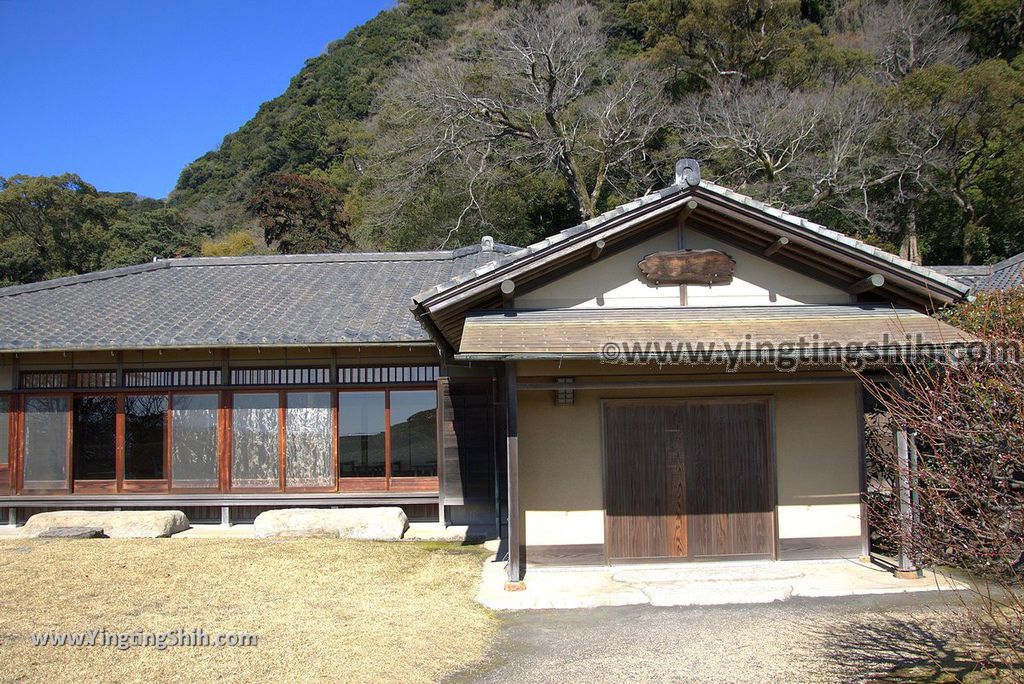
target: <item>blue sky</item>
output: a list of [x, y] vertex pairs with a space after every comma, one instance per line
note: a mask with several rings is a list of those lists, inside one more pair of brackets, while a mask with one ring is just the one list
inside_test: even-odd
[[0, 0], [0, 177], [21, 173], [44, 176], [73, 171], [102, 190], [135, 192], [152, 197], [164, 197], [173, 188], [182, 167], [212, 148], [256, 113], [260, 104], [280, 94], [307, 59], [322, 53], [326, 45], [394, 3], [388, 0], [143, 0]]

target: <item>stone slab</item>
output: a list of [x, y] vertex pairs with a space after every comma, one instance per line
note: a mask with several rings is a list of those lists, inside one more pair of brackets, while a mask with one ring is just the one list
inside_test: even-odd
[[277, 537], [322, 537], [382, 541], [396, 541], [401, 539], [409, 526], [408, 519], [404, 511], [398, 507], [376, 507], [372, 508], [346, 508], [332, 509], [298, 508], [271, 510], [258, 515], [253, 524], [254, 536], [258, 538]]
[[99, 527], [105, 536], [112, 538], [151, 538], [168, 537], [189, 527], [189, 521], [183, 512], [174, 510], [142, 511], [101, 511], [61, 510], [41, 513], [31, 516], [21, 530], [21, 536], [29, 538], [39, 537], [43, 533], [61, 528], [78, 527]]

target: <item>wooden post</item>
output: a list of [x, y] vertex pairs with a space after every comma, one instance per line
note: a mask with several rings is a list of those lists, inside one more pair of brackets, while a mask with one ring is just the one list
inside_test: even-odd
[[904, 426], [898, 426], [894, 432], [897, 454], [899, 506], [900, 514], [900, 536], [898, 556], [898, 566], [894, 573], [897, 578], [904, 579], [917, 579], [920, 575], [919, 570], [915, 567], [911, 555], [911, 549], [913, 534], [913, 523], [914, 515], [913, 511], [911, 458], [908, 432]]
[[691, 213], [698, 207], [698, 201], [691, 199], [681, 209], [676, 218], [677, 225], [682, 226]]
[[505, 364], [506, 410], [507, 491], [508, 495], [508, 560], [506, 590], [514, 591], [523, 589], [522, 572], [521, 543], [518, 464], [518, 413], [516, 363], [508, 360]]
[[866, 433], [864, 396], [865, 390], [863, 383], [857, 383], [858, 442], [859, 498], [860, 498], [859, 507], [861, 534], [861, 560], [866, 563], [870, 561], [870, 530], [868, 516], [867, 492]]

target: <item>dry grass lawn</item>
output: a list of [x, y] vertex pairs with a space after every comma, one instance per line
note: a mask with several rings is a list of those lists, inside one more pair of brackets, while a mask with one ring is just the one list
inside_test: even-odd
[[[71, 540], [32, 540], [0, 539], [0, 681], [29, 682], [173, 681], [204, 682], [431, 682], [481, 657], [497, 630], [497, 620], [472, 600], [479, 577], [481, 556], [473, 550], [411, 543], [367, 543], [320, 539], [260, 540], [245, 539]], [[123, 651], [113, 647], [32, 646], [30, 635], [35, 632], [78, 631], [106, 628], [107, 632], [190, 630], [198, 626], [207, 632], [251, 632], [260, 636], [257, 647], [175, 647], [161, 651], [151, 647], [134, 647]]]

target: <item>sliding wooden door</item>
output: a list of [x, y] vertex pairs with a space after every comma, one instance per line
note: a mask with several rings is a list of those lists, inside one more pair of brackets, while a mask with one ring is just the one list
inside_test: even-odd
[[742, 398], [688, 400], [608, 400], [603, 406], [606, 524], [606, 554], [609, 561], [746, 557], [757, 558], [774, 556], [773, 472], [769, 436], [769, 409], [767, 400]]

